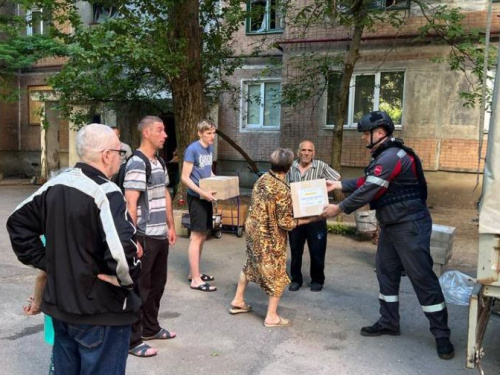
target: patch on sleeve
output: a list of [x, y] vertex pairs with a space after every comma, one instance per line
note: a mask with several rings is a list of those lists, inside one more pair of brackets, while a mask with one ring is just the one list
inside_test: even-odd
[[376, 167], [375, 165], [374, 171], [374, 175], [376, 176], [380, 176], [382, 172], [383, 168], [381, 165], [377, 165]]

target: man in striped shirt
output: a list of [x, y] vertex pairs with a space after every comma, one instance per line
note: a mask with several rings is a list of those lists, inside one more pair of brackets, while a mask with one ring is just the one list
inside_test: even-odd
[[[310, 273], [311, 279], [310, 290], [314, 292], [318, 292], [322, 290], [325, 279], [324, 271], [326, 247], [327, 243], [327, 231], [326, 220], [322, 220], [297, 227], [289, 233], [291, 252], [291, 276], [292, 282], [289, 287], [289, 291], [297, 291], [303, 285], [303, 279], [301, 271], [302, 265], [302, 258], [306, 239], [308, 245], [310, 256]], [[294, 161], [287, 175], [287, 182], [295, 182], [318, 179], [335, 180], [340, 180], [340, 174], [325, 163], [319, 160], [314, 160], [315, 152], [315, 148], [313, 143], [308, 140], [304, 140], [299, 144], [298, 153], [297, 152], [298, 159]]]
[[151, 173], [146, 182], [146, 163], [140, 156], [136, 155], [129, 159], [126, 166], [126, 172], [123, 185], [127, 202], [127, 208], [137, 228], [137, 236], [139, 247], [139, 253], [143, 252], [142, 261], [142, 272], [139, 286], [142, 300], [141, 317], [139, 321], [132, 326], [132, 330], [129, 353], [141, 357], [149, 357], [157, 354], [157, 350], [146, 344], [142, 340], [165, 339], [175, 338], [175, 334], [159, 326], [158, 315], [160, 303], [167, 280], [167, 272], [169, 245], [173, 245], [176, 240], [171, 197], [167, 189], [169, 182], [167, 170], [162, 165], [156, 154], [158, 150], [162, 148], [167, 137], [162, 120], [155, 116], [147, 116], [138, 124], [138, 129], [141, 135], [141, 143], [139, 149], [135, 152], [140, 152], [150, 160]]

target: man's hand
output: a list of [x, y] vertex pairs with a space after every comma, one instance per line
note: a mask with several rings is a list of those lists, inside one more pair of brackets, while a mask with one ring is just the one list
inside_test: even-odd
[[326, 180], [327, 187], [327, 191], [330, 192], [334, 190], [342, 189], [342, 185], [340, 181], [336, 181]]
[[101, 280], [105, 282], [107, 282], [115, 286], [120, 287], [120, 285], [116, 276], [109, 275], [103, 274], [98, 274], [97, 277]]
[[204, 190], [201, 194], [200, 192], [200, 196], [206, 200], [210, 201], [209, 202], [215, 201], [218, 199], [214, 196], [216, 195], [216, 191], [209, 192], [205, 191]]
[[137, 243], [137, 258], [140, 259], [143, 255], [143, 248], [140, 242], [138, 240]]
[[33, 296], [32, 296], [28, 298], [28, 304], [27, 306], [23, 306], [23, 309], [26, 315], [35, 315], [40, 313], [41, 312], [41, 308], [40, 305], [35, 303], [34, 298]]
[[337, 216], [342, 212], [339, 206], [340, 205], [331, 204], [324, 206], [324, 210], [323, 212], [320, 216], [324, 218], [333, 218]]
[[168, 234], [168, 239], [169, 245], [174, 245], [176, 241], [176, 235], [175, 228], [171, 227], [169, 227]]

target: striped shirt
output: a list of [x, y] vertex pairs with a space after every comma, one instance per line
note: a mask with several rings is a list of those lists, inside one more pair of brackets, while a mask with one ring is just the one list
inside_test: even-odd
[[125, 190], [133, 190], [141, 192], [137, 204], [137, 229], [140, 234], [159, 239], [166, 239], [168, 230], [166, 219], [166, 188], [169, 183], [167, 170], [164, 171], [161, 164], [158, 160], [151, 161], [151, 172], [150, 183], [146, 184], [145, 162], [139, 157], [135, 155], [127, 163], [125, 176], [123, 185]]
[[327, 164], [322, 161], [314, 159], [310, 168], [307, 169], [304, 174], [301, 174], [299, 167], [299, 160], [295, 160], [292, 165], [286, 176], [287, 182], [297, 182], [309, 180], [314, 180], [323, 178], [327, 180], [339, 180], [341, 176], [338, 172], [333, 169]]

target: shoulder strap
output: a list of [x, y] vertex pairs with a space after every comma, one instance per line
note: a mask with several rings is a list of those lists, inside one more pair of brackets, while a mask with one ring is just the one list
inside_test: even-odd
[[157, 157], [164, 171], [166, 170], [166, 166], [165, 162], [162, 157], [158, 156]]
[[149, 179], [151, 175], [151, 164], [149, 158], [145, 155], [139, 150], [138, 149], [134, 151], [133, 155], [135, 155], [139, 157], [144, 161], [145, 165], [145, 169], [146, 181], [149, 181]]

